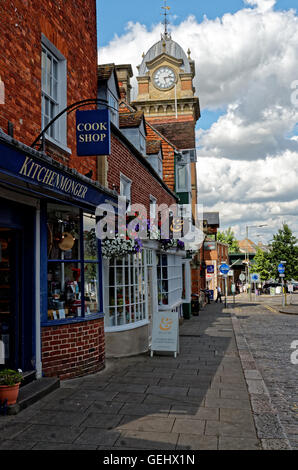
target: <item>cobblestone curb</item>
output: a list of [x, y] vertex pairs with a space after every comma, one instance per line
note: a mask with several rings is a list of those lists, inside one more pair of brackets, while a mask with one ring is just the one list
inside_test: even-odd
[[261, 442], [263, 450], [293, 450], [282, 425], [277, 411], [272, 404], [270, 395], [262, 376], [257, 367], [254, 359], [242, 330], [240, 323], [233, 310], [231, 317], [237, 345], [249, 393], [257, 434]]

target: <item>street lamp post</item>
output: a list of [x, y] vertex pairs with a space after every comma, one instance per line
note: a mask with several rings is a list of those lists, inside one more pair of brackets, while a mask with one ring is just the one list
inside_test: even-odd
[[249, 289], [249, 301], [251, 302], [252, 297], [251, 295], [251, 291], [250, 272], [250, 265], [248, 249], [248, 229], [253, 227], [258, 228], [268, 226], [267, 224], [262, 224], [260, 225], [254, 225], [246, 226], [246, 245], [245, 260], [247, 264], [247, 277]]

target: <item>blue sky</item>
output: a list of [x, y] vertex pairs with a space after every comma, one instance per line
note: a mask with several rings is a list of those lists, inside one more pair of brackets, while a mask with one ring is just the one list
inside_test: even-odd
[[[121, 0], [97, 0], [97, 17], [99, 46], [102, 47], [107, 45], [115, 35], [122, 35], [125, 31], [126, 24], [130, 21], [135, 22], [140, 22], [150, 28], [152, 24], [158, 23], [161, 19], [161, 8], [165, 3], [161, 0], [152, 0], [148, 1], [132, 0], [125, 1]], [[179, 23], [191, 14], [195, 15], [198, 21], [201, 21], [205, 15], [210, 19], [223, 16], [226, 13], [234, 13], [244, 7], [251, 8], [241, 0], [177, 0], [168, 0], [168, 4], [171, 8], [170, 13], [170, 19], [173, 24]], [[275, 10], [280, 10], [292, 8], [297, 8], [296, 0], [278, 0], [275, 6]]]
[[[264, 242], [270, 240], [280, 227], [284, 220], [291, 226], [298, 238], [298, 103], [294, 104], [291, 98], [294, 83], [298, 83], [298, 0], [167, 0], [171, 8], [169, 19], [172, 25], [172, 37], [184, 50], [191, 49], [191, 56], [197, 66], [194, 84], [201, 106], [201, 117], [196, 125], [197, 138], [199, 201], [206, 211], [220, 211], [221, 230], [231, 226], [239, 239], [244, 238], [246, 225], [268, 224], [261, 234]], [[149, 2], [113, 0], [109, 2], [98, 0], [99, 63], [131, 64], [134, 72], [132, 83], [134, 100], [137, 89], [137, 66], [141, 61], [141, 56], [160, 38], [163, 0], [153, 0]]]

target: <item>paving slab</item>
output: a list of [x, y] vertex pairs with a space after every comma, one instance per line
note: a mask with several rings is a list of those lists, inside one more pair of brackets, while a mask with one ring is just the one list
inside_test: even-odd
[[251, 438], [245, 437], [246, 438], [236, 437], [228, 437], [220, 436], [219, 439], [219, 450], [262, 450], [262, 448], [259, 440], [255, 438]]
[[212, 420], [206, 422], [206, 427], [205, 434], [211, 436], [235, 437], [250, 438], [257, 439], [256, 432], [254, 424], [249, 421], [247, 422], [232, 422], [234, 423], [219, 421], [210, 421]]
[[218, 438], [216, 437], [205, 436], [201, 436], [189, 434], [180, 434], [179, 437], [177, 446], [182, 450], [218, 450]]
[[71, 443], [82, 433], [82, 429], [78, 427], [68, 426], [63, 426], [44, 424], [33, 424], [27, 429], [18, 435], [21, 440], [22, 438], [31, 440], [32, 442], [36, 442], [40, 441], [50, 443], [48, 442], [61, 443]]
[[173, 433], [186, 434], [199, 435], [203, 435], [205, 430], [205, 420], [194, 419], [178, 418], [180, 419], [176, 419], [173, 429]]
[[[211, 304], [200, 315], [184, 322], [181, 328], [182, 335], [180, 344], [181, 350], [177, 358], [155, 354], [153, 358], [145, 354], [132, 358], [123, 358], [108, 360], [106, 369], [94, 375], [62, 382], [61, 387], [30, 410], [25, 410], [18, 415], [20, 421], [9, 421], [7, 417], [0, 417], [0, 436], [6, 428], [5, 438], [1, 443], [4, 447], [21, 448], [29, 441], [34, 449], [116, 449], [130, 449], [175, 450], [184, 449], [203, 450], [255, 448], [260, 444], [254, 423], [248, 391], [232, 326], [232, 320], [227, 311], [222, 312], [223, 306]], [[246, 380], [260, 380], [251, 366], [251, 373], [246, 374]], [[243, 348], [244, 360], [250, 361], [250, 357]], [[277, 442], [280, 437], [273, 436]]]
[[153, 431], [165, 433], [171, 433], [175, 420], [175, 418], [171, 417], [166, 417], [162, 418], [153, 416], [122, 416], [122, 420], [117, 426], [117, 430], [128, 430], [148, 432], [153, 432]]
[[115, 450], [117, 450], [118, 446], [125, 447], [131, 447], [134, 449], [140, 449], [163, 450], [170, 450], [179, 449], [179, 446], [176, 446], [178, 440], [179, 434], [175, 433], [165, 433], [151, 432], [129, 431], [122, 432], [115, 445]]
[[119, 437], [121, 432], [113, 430], [105, 430], [95, 427], [89, 427], [82, 431], [82, 428], [80, 434], [77, 438], [74, 443], [75, 445], [79, 444], [80, 445], [84, 444], [85, 445], [93, 445], [100, 446], [98, 445], [107, 446], [113, 446]]

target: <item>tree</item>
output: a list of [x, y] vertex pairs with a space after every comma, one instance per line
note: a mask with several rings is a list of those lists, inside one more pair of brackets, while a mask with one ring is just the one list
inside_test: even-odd
[[272, 270], [272, 266], [270, 257], [270, 253], [265, 252], [261, 248], [257, 248], [257, 251], [253, 261], [253, 264], [251, 269], [255, 272], [260, 274], [260, 277], [262, 281], [264, 281], [269, 280]]
[[217, 234], [217, 240], [220, 242], [226, 243], [230, 246], [229, 247], [228, 249], [229, 253], [235, 253], [239, 252], [239, 247], [238, 242], [230, 226], [226, 231], [220, 232], [220, 230]]
[[292, 231], [287, 224], [283, 224], [282, 229], [279, 229], [277, 233], [273, 236], [273, 240], [271, 245], [269, 254], [270, 258], [271, 268], [271, 277], [278, 279], [279, 277], [278, 266], [282, 261], [286, 261], [285, 270], [285, 280], [298, 279], [298, 253], [297, 238], [294, 236]]

